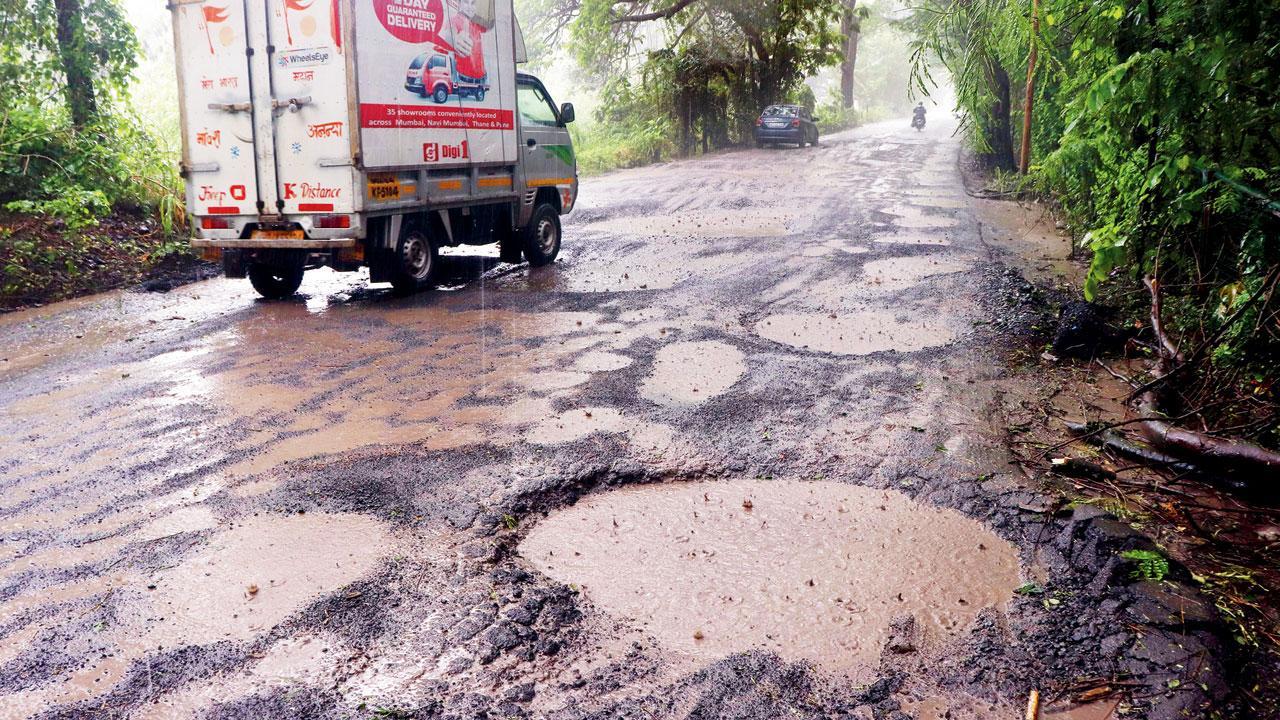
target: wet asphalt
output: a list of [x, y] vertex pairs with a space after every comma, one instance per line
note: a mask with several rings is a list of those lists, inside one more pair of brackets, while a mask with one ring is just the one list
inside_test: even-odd
[[[401, 299], [361, 275], [311, 271], [295, 300], [264, 302], [242, 280], [212, 279], [161, 294], [123, 291], [0, 316], [0, 717], [993, 718], [1017, 716], [1034, 688], [1066, 697], [1081, 678], [1107, 678], [1142, 691], [1114, 699], [1133, 717], [1193, 717], [1227, 701], [1221, 630], [1199, 598], [1135, 580], [1115, 555], [1146, 540], [1092, 508], [1056, 508], [1009, 463], [998, 406], [1021, 389], [1007, 374], [1009, 340], [1044, 313], [964, 192], [951, 125], [939, 121], [922, 133], [888, 122], [827, 137], [818, 147], [746, 149], [584, 179], [579, 207], [565, 221], [562, 256], [549, 268], [501, 265], [487, 248], [447, 253], [440, 289]], [[538, 536], [538, 558], [523, 543], [583, 497], [597, 504], [629, 485], [703, 482], [737, 532], [759, 540], [772, 501], [836, 540], [812, 543], [792, 527], [764, 550], [701, 572], [677, 563], [689, 533], [635, 532], [663, 556], [599, 550], [614, 524]], [[860, 533], [858, 517], [914, 507], [946, 519], [898, 540], [906, 523], [877, 521]], [[891, 563], [840, 563], [839, 553], [876, 554], [867, 538], [879, 538]], [[806, 481], [824, 489], [810, 511], [790, 492]], [[719, 537], [692, 540], [689, 557], [709, 558]], [[826, 632], [795, 632], [810, 614], [833, 621]], [[862, 615], [853, 602], [905, 604]], [[846, 507], [838, 485], [855, 486], [861, 500]], [[719, 533], [699, 516], [691, 532]], [[666, 527], [663, 515], [628, 519]], [[568, 555], [595, 558], [578, 571]]]

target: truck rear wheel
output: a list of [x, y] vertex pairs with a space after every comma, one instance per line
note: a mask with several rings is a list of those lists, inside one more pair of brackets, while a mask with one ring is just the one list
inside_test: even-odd
[[553, 205], [544, 203], [537, 206], [529, 223], [522, 231], [522, 243], [524, 254], [531, 266], [543, 266], [552, 263], [558, 254], [561, 243], [561, 226], [558, 212]]
[[438, 249], [420, 229], [410, 228], [402, 236], [398, 243], [396, 257], [396, 268], [391, 280], [393, 287], [397, 294], [405, 295], [430, 285], [438, 263]]
[[282, 299], [292, 296], [299, 288], [303, 278], [304, 269], [301, 265], [293, 266], [280, 266], [256, 262], [251, 264], [248, 269], [248, 276], [253, 287], [262, 296], [269, 299]]

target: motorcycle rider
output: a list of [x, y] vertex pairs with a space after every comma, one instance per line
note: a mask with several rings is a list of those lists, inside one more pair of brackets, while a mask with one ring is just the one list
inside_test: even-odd
[[913, 110], [913, 117], [912, 126], [923, 128], [925, 123], [926, 108], [921, 100]]

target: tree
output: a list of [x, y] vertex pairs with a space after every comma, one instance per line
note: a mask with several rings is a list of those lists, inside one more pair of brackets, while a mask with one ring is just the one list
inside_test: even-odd
[[[1000, 170], [1013, 171], [1013, 128], [1021, 125], [1022, 167], [1030, 172], [1016, 186], [1051, 196], [1092, 257], [1083, 292], [1087, 301], [1099, 299], [1116, 278], [1147, 278], [1153, 303], [1147, 324], [1159, 338], [1161, 365], [1154, 373], [1161, 397], [1155, 399], [1146, 387], [1139, 412], [1180, 414], [1200, 428], [1233, 428], [1232, 453], [1250, 443], [1280, 447], [1280, 284], [1280, 97], [1273, 88], [1280, 73], [1280, 5], [1273, 0], [1133, 0], [1122, 3], [1093, 3], [1077, 0], [925, 0], [913, 10], [909, 24], [917, 34], [913, 59], [916, 91], [931, 91], [930, 66], [939, 62], [950, 71], [971, 143]], [[1180, 438], [1180, 452], [1209, 447], [1197, 460], [1223, 455], [1223, 445], [1161, 422], [1160, 441]], [[1011, 107], [1010, 76], [1024, 72], [1028, 80], [1021, 111]], [[1167, 293], [1162, 321], [1158, 287]]]
[[98, 113], [94, 81], [95, 58], [91, 50], [82, 19], [83, 11], [80, 0], [54, 0], [56, 11], [56, 37], [59, 56], [65, 80], [65, 99], [74, 125], [78, 130], [88, 126], [96, 117]]
[[124, 94], [137, 61], [139, 49], [135, 34], [117, 0], [3, 0], [0, 4], [0, 67], [6, 80], [0, 92], [6, 110], [29, 104], [47, 108], [51, 97], [59, 94], [74, 128], [82, 129], [92, 125], [114, 98]]
[[914, 90], [927, 94], [935, 87], [928, 68], [933, 60], [941, 61], [950, 72], [959, 105], [968, 111], [963, 118], [964, 126], [973, 130], [972, 139], [991, 165], [1005, 172], [1017, 167], [1013, 150], [1011, 81], [1005, 63], [1005, 48], [1000, 45], [1011, 16], [1009, 0], [927, 0], [916, 8], [907, 23], [917, 35], [912, 54]]
[[845, 39], [843, 46], [843, 56], [841, 60], [841, 95], [843, 107], [847, 110], [853, 107], [854, 101], [854, 79], [862, 21], [868, 16], [869, 10], [865, 7], [857, 8], [857, 0], [845, 0], [841, 21], [841, 33]]
[[[835, 63], [842, 55], [843, 37], [837, 32], [844, 0], [580, 0], [561, 0], [557, 7], [544, 13], [543, 22], [553, 32], [566, 31], [582, 67], [602, 80], [619, 75], [634, 75], [643, 67], [662, 65], [671, 71], [655, 73], [674, 86], [670, 104], [664, 107], [681, 129], [682, 147], [691, 148], [695, 127], [701, 129], [704, 146], [746, 138], [753, 116], [764, 105], [782, 100], [818, 68]], [[545, 30], [535, 26], [534, 32], [542, 36]]]

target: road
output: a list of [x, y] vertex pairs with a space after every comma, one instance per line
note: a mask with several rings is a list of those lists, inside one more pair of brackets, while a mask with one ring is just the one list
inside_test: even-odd
[[[740, 150], [586, 179], [557, 264], [543, 269], [498, 265], [493, 253], [448, 254], [443, 287], [402, 300], [358, 275], [311, 272], [294, 302], [258, 301], [245, 281], [214, 279], [160, 294], [118, 292], [0, 317], [0, 637], [0, 717], [637, 717], [1019, 717], [1030, 690], [1123, 673], [1153, 688], [1131, 716], [1172, 717], [1218, 691], [1216, 658], [1206, 652], [1182, 692], [1186, 656], [1211, 642], [1143, 624], [1168, 609], [1128, 585], [1112, 556], [1129, 531], [1088, 508], [1057, 513], [1008, 461], [997, 399], [1020, 391], [1007, 372], [1009, 335], [1028, 324], [1031, 287], [1011, 271], [960, 180], [953, 128], [941, 121], [919, 134], [896, 122], [828, 136], [819, 147]], [[1041, 247], [1025, 266], [1052, 269]]]

